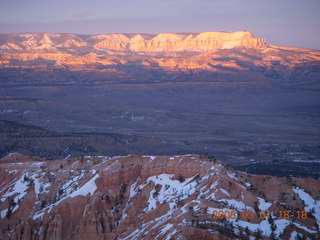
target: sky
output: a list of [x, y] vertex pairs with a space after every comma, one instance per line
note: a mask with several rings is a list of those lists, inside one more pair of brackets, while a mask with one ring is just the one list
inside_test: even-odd
[[320, 0], [86, 0], [0, 0], [0, 33], [41, 32], [60, 33], [65, 32], [87, 34], [118, 33], [154, 33], [187, 32], [222, 31], [230, 32], [243, 30], [252, 32], [256, 37], [265, 38], [268, 44], [284, 46], [291, 46], [320, 49]]

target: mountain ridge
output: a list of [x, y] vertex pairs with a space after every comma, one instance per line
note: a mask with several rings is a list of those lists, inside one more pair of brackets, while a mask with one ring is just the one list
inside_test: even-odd
[[[263, 38], [255, 38], [249, 31], [239, 31], [234, 33], [218, 32], [205, 32], [197, 34], [187, 33], [176, 34], [172, 33], [161, 33], [157, 35], [135, 34], [109, 34], [91, 35], [35, 33], [14, 34], [0, 35], [0, 73], [3, 77], [2, 84], [6, 84], [8, 78], [11, 84], [17, 81], [21, 83], [27, 79], [38, 81], [40, 74], [44, 81], [50, 81], [67, 83], [75, 79], [79, 82], [87, 82], [91, 84], [95, 82], [122, 81], [131, 82], [141, 78], [141, 82], [155, 81], [155, 76], [160, 77], [156, 81], [161, 82], [163, 78], [172, 81], [202, 81], [212, 79], [227, 80], [231, 78], [241, 80], [250, 78], [269, 83], [276, 79], [286, 80], [275, 82], [287, 84], [287, 80], [291, 81], [291, 85], [301, 85], [305, 88], [319, 88], [316, 78], [320, 64], [320, 51], [308, 49], [281, 47], [267, 44]], [[68, 72], [67, 77], [64, 72]]]
[[249, 32], [245, 31], [232, 32], [234, 33], [220, 32], [208, 32], [184, 34], [185, 33], [161, 33], [156, 35], [150, 34], [106, 34], [84, 35], [64, 33], [60, 34], [40, 33], [2, 34], [2, 38], [9, 40], [13, 40], [13, 42], [5, 42], [0, 40], [0, 49], [15, 50], [33, 50], [37, 51], [42, 50], [59, 50], [51, 45], [55, 42], [56, 47], [85, 47], [89, 45], [94, 49], [103, 51], [108, 50], [114, 50], [138, 52], [151, 52], [174, 51], [205, 51], [218, 48], [230, 48], [242, 46], [253, 47], [264, 47], [266, 44], [264, 39], [256, 38]]

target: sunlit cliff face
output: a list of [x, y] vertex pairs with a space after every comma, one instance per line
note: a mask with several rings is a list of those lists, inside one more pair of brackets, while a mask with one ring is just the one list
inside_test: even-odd
[[[9, 34], [0, 36], [0, 68], [5, 72], [11, 69], [28, 69], [46, 71], [54, 69], [65, 69], [69, 71], [88, 71], [104, 75], [96, 77], [106, 79], [115, 77], [106, 74], [116, 74], [116, 78], [130, 78], [133, 74], [138, 75], [141, 80], [141, 70], [158, 70], [167, 73], [182, 73], [190, 75], [199, 72], [225, 74], [233, 75], [238, 78], [239, 72], [247, 76], [247, 72], [256, 73], [255, 79], [268, 78], [292, 78], [299, 78], [302, 73], [304, 79], [314, 72], [309, 66], [319, 66], [320, 51], [307, 49], [279, 47], [266, 44], [265, 39], [255, 38], [250, 32], [242, 31], [232, 33], [218, 32], [205, 32], [197, 34], [191, 33], [162, 33], [157, 35], [143, 34], [113, 34], [91, 35], [61, 34]], [[88, 78], [96, 78], [93, 74]], [[144, 78], [149, 74], [143, 74]]]
[[[134, 34], [130, 35], [122, 34], [111, 34], [101, 35], [83, 36], [72, 34], [25, 34], [5, 35], [4, 40], [0, 42], [1, 46], [2, 58], [9, 59], [17, 59], [25, 61], [39, 59], [53, 60], [60, 64], [62, 59], [67, 59], [65, 64], [81, 64], [83, 60], [76, 60], [73, 62], [68, 59], [71, 55], [75, 59], [80, 59], [85, 56], [87, 63], [98, 62], [107, 65], [111, 63], [103, 61], [106, 54], [117, 55], [154, 55], [169, 54], [185, 52], [195, 52], [200, 53], [213, 50], [222, 49], [229, 49], [238, 47], [262, 48], [267, 46], [264, 39], [257, 39], [248, 32], [236, 32], [232, 33], [216, 32], [206, 32], [198, 34], [170, 34], [148, 35]], [[90, 55], [88, 60], [88, 53], [95, 53], [99, 55]]]
[[134, 52], [166, 52], [189, 51], [196, 51], [198, 52], [211, 50], [219, 48], [226, 49], [243, 46], [248, 47], [260, 47], [265, 46], [265, 39], [258, 39], [254, 37], [248, 32], [236, 32], [232, 33], [214, 32], [206, 32], [198, 34], [170, 34], [162, 33], [150, 39], [146, 39], [141, 35], [135, 35], [130, 38], [122, 34], [102, 35], [96, 35], [92, 38], [101, 39], [103, 40], [94, 45], [93, 45], [95, 49], [130, 50]]
[[20, 34], [10, 35], [13, 37], [2, 44], [1, 49], [10, 49], [21, 50], [21, 49], [38, 51], [41, 50], [61, 50], [74, 47], [78, 48], [81, 47], [89, 46], [97, 50], [125, 50], [135, 52], [150, 52], [173, 51], [205, 51], [220, 48], [228, 49], [229, 48], [245, 46], [246, 47], [260, 47], [266, 45], [264, 39], [257, 39], [249, 32], [240, 31], [232, 33], [218, 32], [205, 32], [197, 34], [185, 34], [163, 33], [157, 35], [139, 34], [110, 34], [86, 36], [71, 34]]

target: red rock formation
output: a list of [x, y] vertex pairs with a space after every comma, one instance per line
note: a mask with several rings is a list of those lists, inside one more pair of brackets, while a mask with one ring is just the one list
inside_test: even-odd
[[[173, 157], [131, 156], [110, 158], [106, 157], [88, 157], [77, 159], [47, 161], [39, 159], [35, 161], [30, 157], [14, 154], [1, 160], [0, 169], [1, 182], [0, 191], [1, 200], [0, 207], [0, 239], [160, 239], [223, 239], [246, 238], [240, 236], [253, 235], [258, 229], [262, 230], [262, 235], [268, 237], [272, 232], [281, 239], [287, 239], [298, 233], [310, 237], [319, 235], [320, 211], [320, 193], [314, 189], [320, 189], [320, 181], [310, 179], [285, 179], [268, 176], [257, 176], [235, 171], [224, 166], [219, 162], [195, 155], [177, 156]], [[214, 210], [234, 211], [239, 214], [237, 219], [212, 220], [212, 214]], [[279, 218], [278, 211], [309, 211], [305, 220], [296, 215], [290, 219]], [[264, 211], [271, 211], [274, 224], [266, 219], [261, 219], [258, 214]], [[241, 214], [246, 211], [252, 211], [255, 215], [252, 220], [244, 219]], [[244, 229], [249, 226], [249, 232]]]

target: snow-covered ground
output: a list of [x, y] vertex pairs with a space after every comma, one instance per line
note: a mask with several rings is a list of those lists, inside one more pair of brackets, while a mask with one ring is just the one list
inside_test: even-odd
[[319, 232], [320, 230], [320, 201], [318, 200], [313, 199], [311, 196], [302, 189], [295, 187], [297, 188], [293, 188], [293, 191], [299, 195], [300, 199], [304, 201], [305, 207], [304, 209], [309, 212], [314, 212], [314, 214], [313, 214], [317, 221], [318, 227]]

